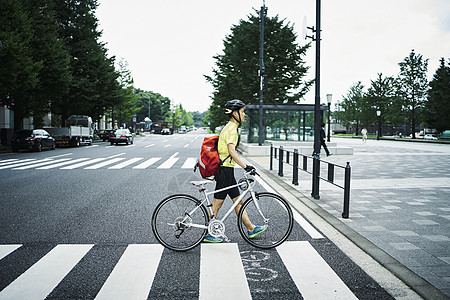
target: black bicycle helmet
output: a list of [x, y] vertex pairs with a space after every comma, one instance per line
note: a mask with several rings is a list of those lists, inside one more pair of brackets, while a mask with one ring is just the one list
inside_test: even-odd
[[229, 115], [230, 114], [234, 111], [238, 110], [246, 106], [245, 105], [241, 100], [236, 99], [228, 101], [225, 105], [225, 114]]

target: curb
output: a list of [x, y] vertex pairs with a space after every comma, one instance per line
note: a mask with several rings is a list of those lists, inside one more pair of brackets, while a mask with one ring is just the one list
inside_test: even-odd
[[[310, 198], [294, 188], [279, 178], [250, 157], [244, 157], [252, 162], [258, 169], [258, 170], [281, 186], [287, 192], [300, 201], [315, 214], [321, 218], [360, 249], [372, 258], [387, 270], [399, 279], [412, 290], [425, 299], [449, 299], [445, 294], [427, 281], [406, 267], [390, 255], [363, 236], [351, 228], [311, 200]], [[301, 197], [295, 196], [300, 193]]]

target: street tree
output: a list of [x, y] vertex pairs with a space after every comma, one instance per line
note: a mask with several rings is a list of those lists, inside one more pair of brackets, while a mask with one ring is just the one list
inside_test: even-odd
[[426, 121], [431, 127], [436, 128], [439, 133], [447, 129], [450, 129], [450, 60], [449, 58], [446, 65], [444, 58], [441, 58], [440, 65], [429, 84], [430, 88], [427, 99], [425, 102], [424, 116]]
[[400, 68], [400, 72], [398, 76], [398, 91], [399, 95], [402, 99], [403, 104], [403, 108], [407, 117], [411, 122], [412, 138], [415, 139], [415, 129], [418, 117], [417, 111], [421, 109], [426, 98], [429, 86], [426, 73], [428, 66], [428, 59], [423, 59], [422, 54], [416, 54], [413, 48], [408, 57], [405, 57], [403, 61], [399, 63]]
[[371, 80], [371, 84], [365, 96], [366, 105], [363, 112], [364, 117], [363, 117], [368, 124], [375, 124], [377, 120], [376, 112], [378, 109], [381, 113], [380, 117], [382, 125], [383, 123], [397, 124], [402, 121], [402, 104], [399, 97], [397, 95], [396, 90], [395, 79], [389, 76], [383, 77], [382, 73], [378, 73], [377, 79]]
[[[238, 25], [232, 25], [230, 34], [226, 36], [223, 42], [224, 46], [223, 54], [214, 55], [215, 66], [212, 76], [205, 76], [207, 81], [212, 84], [214, 90], [212, 97], [213, 101], [210, 107], [211, 117], [211, 129], [225, 123], [227, 119], [223, 112], [223, 106], [230, 99], [240, 99], [247, 103], [254, 103], [258, 101], [259, 90], [260, 86], [258, 73], [259, 67], [260, 23], [259, 12], [255, 10], [255, 14], [250, 14], [247, 20], [240, 20]], [[303, 58], [311, 44], [302, 47], [296, 44], [296, 35], [292, 25], [284, 20], [280, 20], [278, 16], [272, 17], [266, 16], [264, 20], [264, 62], [268, 80], [267, 88], [264, 93], [265, 103], [295, 103], [300, 101], [310, 88], [313, 81], [303, 80], [309, 68], [305, 65]]]
[[32, 25], [33, 35], [31, 40], [30, 47], [34, 61], [41, 63], [42, 67], [38, 74], [39, 81], [29, 99], [32, 104], [32, 112], [34, 127], [43, 127], [43, 116], [49, 112], [52, 103], [57, 102], [68, 93], [72, 78], [70, 70], [70, 58], [68, 53], [64, 47], [63, 41], [59, 38], [56, 22], [54, 3], [52, 0], [21, 0]]
[[346, 96], [343, 96], [343, 100], [341, 103], [341, 107], [342, 109], [339, 114], [339, 117], [342, 122], [344, 126], [348, 127], [353, 124], [355, 124], [356, 129], [356, 136], [359, 132], [359, 128], [365, 107], [364, 90], [363, 92], [364, 87], [360, 81], [358, 81], [352, 85], [348, 91]]
[[32, 99], [35, 89], [39, 83], [39, 75], [43, 64], [41, 60], [36, 61], [31, 47], [33, 40], [33, 33], [32, 23], [26, 11], [23, 7], [21, 1], [11, 0], [2, 0], [0, 3], [0, 36], [2, 40], [2, 46], [0, 49], [0, 105], [5, 106], [14, 112], [14, 128], [17, 130], [22, 128], [23, 124], [23, 119], [32, 115], [33, 103]]

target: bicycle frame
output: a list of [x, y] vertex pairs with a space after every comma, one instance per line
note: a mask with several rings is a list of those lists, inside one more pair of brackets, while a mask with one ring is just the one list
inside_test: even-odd
[[[200, 191], [203, 193], [204, 197], [199, 206], [195, 207], [192, 211], [190, 211], [182, 222], [183, 222], [198, 209], [200, 205], [204, 205], [205, 201], [207, 203], [206, 207], [208, 208], [211, 216], [211, 220], [216, 218], [212, 210], [212, 205], [208, 197], [210, 195], [219, 192], [231, 189], [235, 187], [238, 187], [242, 185], [248, 185], [248, 188], [244, 190], [233, 204], [225, 214], [219, 221], [224, 222], [225, 220], [237, 206], [248, 193], [250, 192], [258, 211], [265, 220], [266, 219], [259, 207], [255, 193], [253, 187], [255, 183], [251, 182], [244, 172], [245, 181], [228, 187], [213, 191], [207, 192], [206, 188], [205, 188], [202, 183]], [[191, 227], [195, 227], [205, 229], [209, 227], [205, 225], [194, 224], [190, 224]]]

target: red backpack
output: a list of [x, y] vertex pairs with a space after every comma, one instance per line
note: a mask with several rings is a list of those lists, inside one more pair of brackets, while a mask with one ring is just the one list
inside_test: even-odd
[[[218, 144], [219, 136], [212, 136], [210, 137], [205, 137], [201, 147], [200, 156], [196, 165], [195, 164], [194, 172], [198, 168], [202, 177], [209, 180], [213, 180], [222, 164], [222, 162], [219, 157], [218, 148]], [[228, 159], [229, 155], [226, 159]]]

